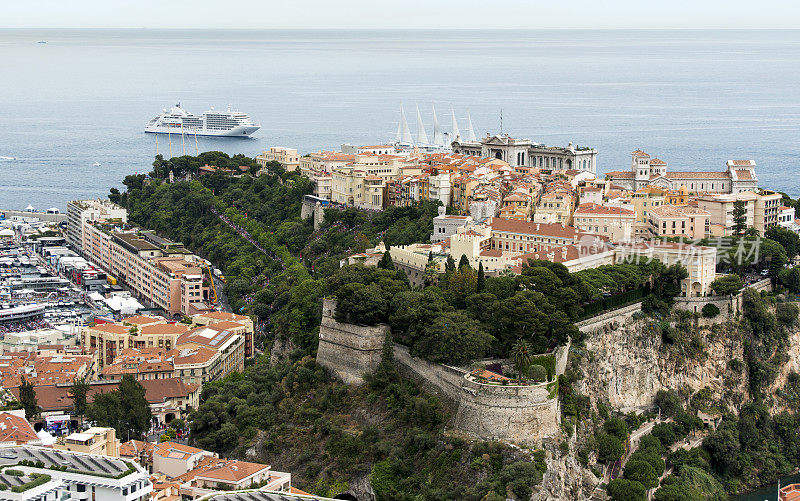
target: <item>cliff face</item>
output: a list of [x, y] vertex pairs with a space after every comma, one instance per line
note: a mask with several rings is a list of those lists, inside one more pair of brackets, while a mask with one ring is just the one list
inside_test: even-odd
[[[614, 408], [629, 410], [651, 406], [656, 393], [662, 389], [688, 389], [693, 393], [707, 387], [714, 398], [721, 398], [735, 410], [748, 394], [746, 375], [744, 371], [743, 350], [735, 323], [719, 324], [715, 326], [702, 326], [690, 322], [685, 325], [673, 326], [673, 338], [679, 339], [670, 343], [664, 341], [661, 325], [649, 319], [628, 319], [622, 323], [614, 323], [587, 334], [586, 347], [579, 365], [583, 378], [575, 388], [582, 394], [590, 397], [593, 402], [606, 401]], [[730, 362], [737, 359], [741, 364]]]
[[542, 481], [538, 486], [534, 487], [531, 501], [555, 501], [588, 500], [595, 492], [601, 480], [595, 476], [590, 469], [582, 467], [576, 459], [576, 437], [572, 436], [563, 438], [568, 446], [568, 451], [562, 451], [557, 440], [546, 440], [544, 446], [547, 469], [543, 476]]

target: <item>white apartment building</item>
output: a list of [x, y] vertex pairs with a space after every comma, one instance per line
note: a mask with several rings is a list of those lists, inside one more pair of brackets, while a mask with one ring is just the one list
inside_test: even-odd
[[123, 223], [127, 222], [127, 210], [107, 200], [98, 199], [96, 200], [76, 200], [68, 202], [67, 207], [67, 224], [66, 241], [74, 248], [79, 250], [84, 248], [83, 239], [83, 233], [84, 223], [88, 221], [105, 220], [114, 220]]
[[[82, 501], [148, 501], [153, 488], [148, 472], [136, 463], [108, 456], [71, 452], [33, 446], [0, 447], [0, 465], [5, 469], [0, 474], [0, 482], [7, 486], [7, 490], [0, 490], [0, 501], [60, 501], [66, 499]], [[21, 472], [23, 476], [9, 475], [5, 467]], [[24, 490], [15, 493], [13, 487]]]

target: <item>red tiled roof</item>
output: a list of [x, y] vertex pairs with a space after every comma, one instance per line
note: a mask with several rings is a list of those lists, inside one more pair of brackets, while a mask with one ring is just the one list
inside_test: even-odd
[[[156, 380], [143, 380], [138, 382], [145, 388], [146, 398], [150, 403], [158, 403], [163, 402], [168, 398], [175, 398], [186, 397], [194, 393], [200, 386], [196, 384], [186, 384], [178, 378], [169, 378]], [[36, 386], [35, 389], [39, 406], [45, 411], [64, 411], [72, 408], [72, 399], [69, 385], [62, 386]], [[87, 396], [90, 402], [96, 394], [114, 391], [118, 388], [119, 383], [115, 382], [91, 384]], [[8, 388], [15, 397], [19, 399], [19, 387]]]
[[493, 232], [505, 232], [523, 234], [529, 234], [565, 238], [575, 238], [583, 233], [574, 227], [551, 223], [535, 223], [526, 221], [510, 220], [499, 218], [494, 218], [491, 222], [490, 226]]
[[0, 442], [6, 443], [11, 442], [21, 445], [34, 441], [40, 440], [34, 429], [26, 419], [4, 411], [0, 415]]
[[578, 206], [573, 215], [609, 215], [630, 216], [634, 216], [635, 212], [631, 210], [619, 207], [601, 205], [593, 203], [586, 203]]
[[671, 179], [730, 179], [728, 172], [722, 171], [714, 171], [712, 172], [668, 172], [664, 174], [664, 177]]

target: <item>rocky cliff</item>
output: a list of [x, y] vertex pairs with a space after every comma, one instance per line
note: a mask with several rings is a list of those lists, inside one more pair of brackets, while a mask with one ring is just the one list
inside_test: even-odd
[[572, 354], [581, 358], [580, 363], [572, 365], [579, 368], [583, 377], [575, 388], [594, 402], [599, 401], [607, 402], [614, 408], [626, 410], [650, 407], [657, 392], [662, 389], [688, 390], [690, 394], [705, 388], [711, 391], [711, 398], [723, 400], [735, 409], [747, 398], [748, 393], [746, 376], [744, 372], [743, 351], [736, 322], [706, 326], [692, 320], [681, 322], [657, 322], [651, 319], [632, 317], [621, 323], [614, 322], [588, 334], [584, 351]]

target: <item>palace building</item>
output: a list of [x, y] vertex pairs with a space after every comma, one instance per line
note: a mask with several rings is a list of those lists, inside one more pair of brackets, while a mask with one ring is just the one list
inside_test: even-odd
[[550, 147], [540, 143], [535, 143], [528, 139], [519, 139], [510, 137], [506, 134], [488, 135], [480, 141], [472, 141], [464, 140], [459, 136], [451, 143], [452, 153], [495, 158], [505, 161], [513, 168], [522, 166], [553, 170], [575, 170], [596, 173], [596, 162], [597, 150], [585, 147], [574, 147], [571, 142], [565, 147]]
[[638, 148], [632, 154], [631, 171], [614, 171], [606, 174], [606, 179], [612, 181], [614, 185], [627, 190], [637, 190], [650, 186], [658, 187], [668, 190], [677, 190], [684, 186], [689, 192], [698, 193], [737, 193], [747, 191], [756, 191], [758, 187], [758, 181], [755, 171], [755, 160], [728, 160], [725, 171], [704, 171], [700, 172], [686, 171], [668, 172], [666, 162], [651, 156]]

